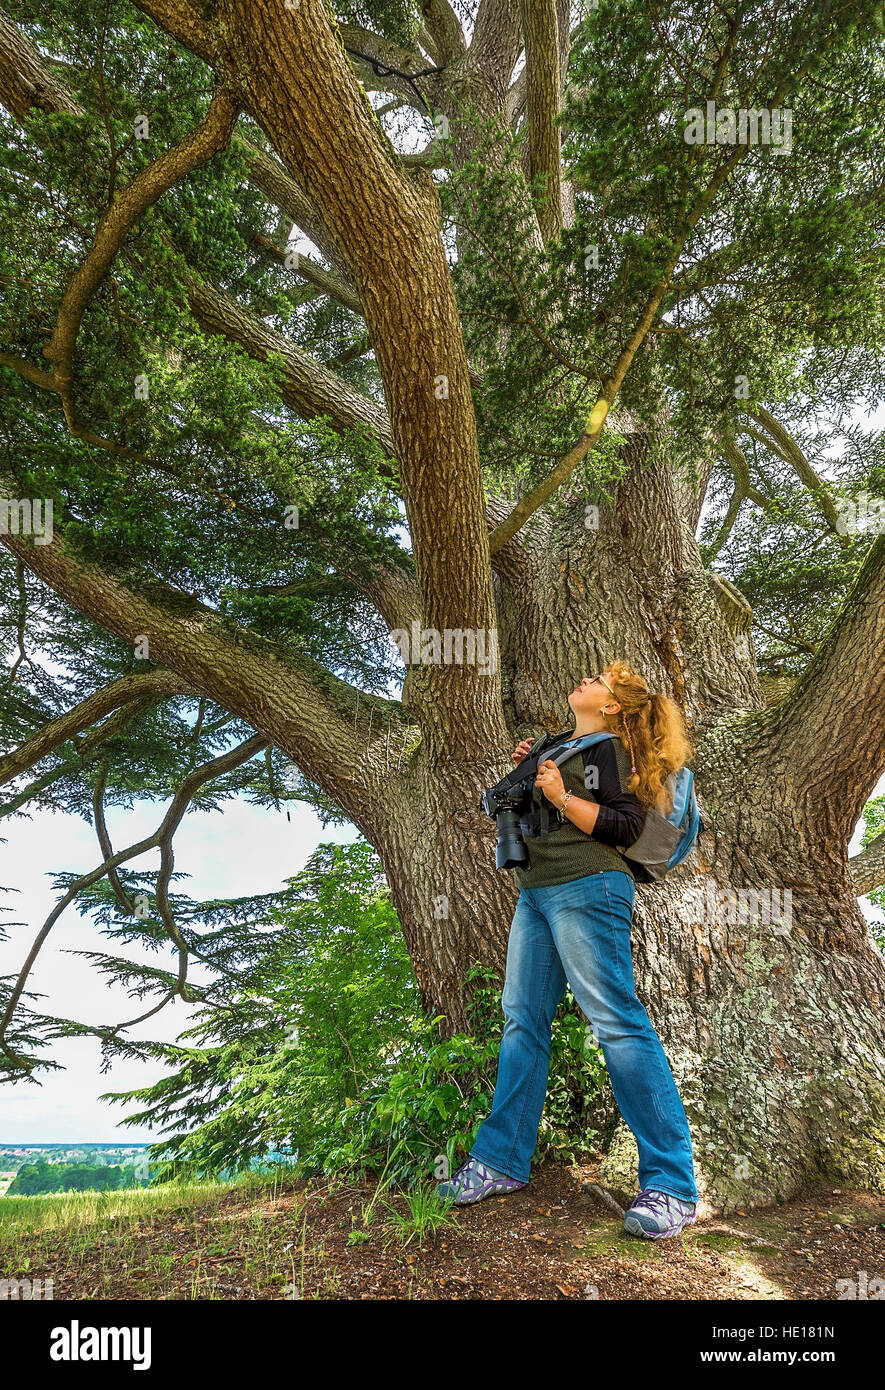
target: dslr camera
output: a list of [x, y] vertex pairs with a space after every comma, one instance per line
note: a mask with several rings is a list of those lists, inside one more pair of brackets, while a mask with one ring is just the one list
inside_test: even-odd
[[550, 832], [564, 824], [563, 818], [555, 807], [543, 799], [540, 808], [536, 807], [533, 797], [534, 783], [539, 763], [551, 755], [544, 745], [531, 754], [512, 772], [481, 795], [480, 802], [481, 809], [497, 821], [496, 869], [529, 867], [530, 861], [525, 839], [539, 837], [544, 840]]

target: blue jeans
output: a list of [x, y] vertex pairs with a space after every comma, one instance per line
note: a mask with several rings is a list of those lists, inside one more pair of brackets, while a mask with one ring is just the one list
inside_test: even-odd
[[552, 1022], [568, 980], [577, 1003], [588, 1018], [599, 1041], [620, 1113], [637, 1140], [639, 1188], [653, 1188], [688, 1202], [697, 1202], [692, 1145], [686, 1115], [662, 1046], [646, 1010], [635, 994], [630, 931], [636, 889], [629, 873], [605, 870], [563, 884], [520, 891], [509, 937], [502, 1007], [506, 1021], [499, 1054], [496, 1086], [491, 1112], [478, 1129], [470, 1154], [518, 1181], [528, 1182], [548, 1082]]

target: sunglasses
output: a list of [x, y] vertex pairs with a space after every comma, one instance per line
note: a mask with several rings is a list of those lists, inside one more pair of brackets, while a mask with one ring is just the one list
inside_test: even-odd
[[594, 683], [600, 682], [605, 685], [614, 698], [615, 692], [601, 673], [592, 679], [591, 684]]

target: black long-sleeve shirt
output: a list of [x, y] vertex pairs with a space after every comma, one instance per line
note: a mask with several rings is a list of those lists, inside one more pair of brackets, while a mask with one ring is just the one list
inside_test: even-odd
[[[612, 868], [633, 875], [629, 860], [618, 853], [618, 847], [627, 848], [637, 839], [645, 823], [646, 811], [626, 785], [630, 772], [629, 756], [618, 738], [601, 740], [583, 753], [577, 752], [559, 766], [565, 789], [580, 798], [600, 804], [596, 823], [590, 835], [569, 821], [550, 833], [546, 841], [536, 837], [526, 839], [531, 868], [513, 870], [515, 882], [521, 888], [551, 886]], [[572, 731], [535, 741], [532, 754], [543, 744], [543, 752], [557, 750], [563, 741], [575, 738]], [[535, 806], [541, 805], [543, 795], [536, 787], [534, 794]]]

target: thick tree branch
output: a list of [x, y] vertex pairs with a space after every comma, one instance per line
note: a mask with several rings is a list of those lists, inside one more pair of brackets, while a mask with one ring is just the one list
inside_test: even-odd
[[0, 98], [9, 111], [22, 123], [33, 106], [48, 112], [65, 112], [77, 115], [84, 114], [82, 108], [46, 63], [25, 34], [0, 11]]
[[[62, 598], [115, 636], [132, 645], [146, 639], [150, 657], [229, 711], [242, 717], [273, 741], [358, 824], [370, 813], [378, 814], [389, 791], [389, 780], [377, 749], [378, 724], [384, 721], [408, 724], [399, 704], [363, 694], [310, 660], [236, 625], [195, 599], [147, 576], [137, 577], [81, 561], [65, 543], [62, 526], [56, 526], [52, 542], [38, 546], [23, 537], [3, 533], [0, 541]], [[14, 491], [8, 479], [0, 476], [0, 490]]]
[[[163, 236], [172, 260], [174, 273], [184, 289], [190, 309], [202, 330], [240, 344], [255, 360], [266, 361], [273, 352], [283, 357], [280, 379], [281, 399], [307, 421], [326, 415], [338, 429], [362, 429], [375, 438], [389, 459], [395, 459], [395, 447], [388, 419], [383, 407], [359, 392], [295, 344], [270, 328], [258, 315], [233, 299], [192, 268], [168, 237]], [[163, 268], [152, 266], [154, 274], [166, 276]], [[392, 466], [384, 475], [395, 479], [395, 470]]]
[[525, 106], [527, 97], [527, 74], [524, 64], [519, 73], [509, 88], [505, 99], [504, 110], [508, 124], [515, 125]]
[[824, 640], [788, 696], [778, 706], [778, 723], [770, 752], [770, 765], [778, 764], [778, 773], [802, 800], [810, 820], [836, 841], [850, 836], [874, 785], [885, 770], [885, 664], [880, 657], [885, 643], [885, 536], [879, 535], [872, 545]]
[[[416, 35], [416, 41], [428, 64], [442, 66], [439, 53], [426, 25], [422, 23], [418, 28]], [[379, 117], [389, 111], [410, 104], [400, 98], [394, 97], [392, 101], [388, 102], [382, 108], [378, 108]]]
[[52, 720], [18, 748], [0, 759], [0, 787], [32, 767], [60, 746], [93, 726], [107, 715], [133, 703], [153, 703], [173, 695], [196, 695], [196, 691], [178, 676], [160, 667], [140, 673], [133, 673], [122, 677], [90, 695], [64, 714]]
[[556, 0], [520, 0], [520, 10], [524, 35], [528, 132], [528, 174], [542, 235], [545, 242], [557, 237], [562, 228], [561, 146], [560, 133], [554, 119], [560, 110], [560, 52]]
[[480, 0], [469, 52], [469, 61], [472, 68], [482, 74], [491, 90], [505, 94], [522, 46], [519, 0]]
[[370, 30], [357, 25], [344, 23], [337, 26], [345, 49], [355, 49], [383, 66], [409, 73], [423, 69], [426, 65], [421, 54], [417, 49], [407, 48]]
[[453, 61], [460, 55], [467, 51], [467, 42], [463, 33], [460, 21], [447, 0], [418, 0], [418, 8], [423, 18], [425, 27], [432, 40], [438, 63], [443, 66]]
[[859, 853], [848, 861], [858, 896], [864, 896], [885, 884], [885, 830], [878, 835]]
[[422, 151], [412, 154], [405, 154], [401, 156], [403, 164], [407, 169], [420, 169], [430, 170], [449, 167], [450, 154], [446, 143], [438, 139], [433, 139]]
[[111, 206], [100, 220], [88, 254], [71, 278], [60, 303], [54, 333], [42, 352], [53, 365], [53, 371], [70, 430], [76, 430], [77, 422], [72, 388], [74, 347], [84, 313], [92, 296], [107, 273], [127, 233], [134, 227], [140, 216], [177, 182], [204, 164], [229, 143], [239, 108], [224, 88], [215, 90], [205, 118], [198, 127], [144, 170], [125, 188], [115, 194]]

